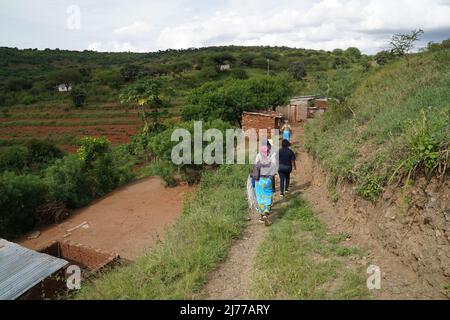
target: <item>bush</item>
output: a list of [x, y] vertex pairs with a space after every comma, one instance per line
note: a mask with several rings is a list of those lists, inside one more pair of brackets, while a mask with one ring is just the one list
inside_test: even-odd
[[78, 88], [73, 88], [75, 89], [71, 90], [70, 95], [72, 99], [73, 103], [76, 108], [80, 108], [84, 106], [86, 101], [87, 94], [85, 90]]
[[47, 187], [44, 181], [38, 177], [33, 175], [17, 175], [10, 172], [6, 172], [0, 175], [0, 237], [8, 238], [12, 238], [30, 230], [34, 226], [35, 222], [34, 212], [35, 208], [44, 203], [45, 203], [47, 194]]
[[70, 155], [62, 159], [58, 160], [46, 170], [46, 177], [49, 187], [50, 196], [53, 200], [65, 202], [69, 208], [75, 208], [80, 207], [88, 203], [92, 198], [92, 194], [90, 194], [90, 186], [88, 177], [85, 173], [84, 168], [84, 161], [80, 160], [76, 155]]
[[247, 72], [243, 69], [233, 69], [231, 72], [232, 77], [235, 79], [239, 79], [241, 80], [249, 78]]
[[88, 165], [94, 161], [104, 154], [111, 151], [111, 147], [110, 143], [106, 138], [100, 137], [85, 137], [80, 140], [81, 145], [77, 152], [78, 158], [83, 161], [85, 161]]
[[93, 138], [89, 137], [82, 140], [82, 145], [78, 150], [76, 155], [70, 155], [57, 161], [50, 167], [46, 170], [46, 176], [49, 186], [52, 199], [66, 203], [69, 208], [76, 208], [85, 205], [94, 198], [104, 195], [132, 179], [133, 175], [128, 168], [120, 166], [113, 157], [109, 141], [103, 138]]
[[34, 164], [47, 165], [51, 163], [55, 160], [62, 157], [64, 154], [62, 150], [58, 148], [55, 144], [47, 140], [32, 139], [24, 143], [28, 150], [28, 164]]
[[29, 153], [27, 148], [22, 146], [13, 146], [9, 147], [1, 148], [0, 155], [0, 171], [8, 171], [6, 170], [18, 172], [24, 169], [28, 165]]
[[289, 67], [288, 71], [291, 76], [296, 80], [299, 81], [306, 77], [307, 74], [305, 66], [302, 62], [295, 62]]

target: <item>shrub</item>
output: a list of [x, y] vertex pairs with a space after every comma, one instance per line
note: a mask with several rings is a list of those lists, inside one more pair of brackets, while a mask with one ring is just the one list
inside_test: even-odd
[[6, 147], [1, 149], [0, 154], [0, 170], [3, 171], [8, 171], [6, 170], [18, 172], [24, 169], [28, 165], [29, 153], [27, 148], [22, 146], [12, 146], [10, 147]]
[[78, 158], [83, 161], [85, 161], [88, 165], [94, 161], [104, 154], [111, 151], [111, 147], [110, 143], [106, 138], [100, 137], [85, 137], [80, 140], [80, 147], [77, 151]]
[[289, 67], [288, 71], [291, 76], [296, 80], [298, 81], [303, 79], [307, 74], [305, 66], [302, 62], [295, 62]]
[[42, 164], [46, 165], [52, 163], [56, 159], [61, 158], [64, 154], [55, 144], [47, 140], [30, 139], [32, 140], [27, 141], [25, 145], [28, 150], [28, 163], [31, 164], [35, 163], [36, 164]]
[[91, 199], [89, 180], [84, 170], [84, 161], [80, 160], [76, 155], [70, 155], [58, 160], [46, 170], [46, 179], [48, 183], [50, 195], [52, 199], [66, 203], [69, 208], [73, 208], [80, 207], [88, 203]]
[[73, 103], [76, 108], [80, 108], [84, 106], [86, 101], [87, 94], [85, 90], [78, 88], [73, 88], [75, 89], [71, 90], [70, 94]]
[[235, 79], [241, 79], [239, 80], [247, 79], [248, 77], [248, 75], [245, 69], [233, 69], [231, 72], [232, 77]]
[[52, 199], [66, 203], [71, 208], [81, 207], [96, 197], [102, 196], [119, 186], [131, 180], [134, 176], [127, 167], [121, 166], [113, 157], [109, 141], [104, 138], [95, 138], [89, 137], [82, 139], [82, 145], [78, 150], [76, 155], [70, 155], [57, 161], [50, 167], [46, 170], [46, 176], [49, 186]]
[[34, 226], [35, 222], [34, 212], [35, 208], [46, 202], [47, 187], [44, 181], [38, 177], [33, 175], [17, 175], [10, 172], [6, 172], [0, 175], [0, 237], [12, 238], [30, 230]]

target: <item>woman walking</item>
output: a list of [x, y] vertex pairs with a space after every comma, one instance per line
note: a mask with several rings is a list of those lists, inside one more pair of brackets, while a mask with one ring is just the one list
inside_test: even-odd
[[258, 211], [260, 214], [260, 222], [268, 226], [271, 224], [269, 217], [272, 212], [272, 208], [274, 189], [274, 177], [276, 173], [276, 163], [273, 157], [271, 157], [267, 145], [263, 145], [260, 149], [260, 152], [256, 162], [253, 177], [255, 181], [255, 191]]
[[282, 134], [282, 139], [287, 141], [290, 142], [292, 134], [292, 130], [290, 124], [289, 126], [288, 120], [285, 120], [283, 127], [281, 128]]
[[290, 176], [292, 169], [296, 170], [296, 157], [294, 153], [290, 148], [290, 142], [285, 139], [282, 142], [282, 147], [279, 151], [279, 167], [278, 171], [280, 179], [280, 198], [284, 197], [285, 193], [289, 193], [290, 180]]

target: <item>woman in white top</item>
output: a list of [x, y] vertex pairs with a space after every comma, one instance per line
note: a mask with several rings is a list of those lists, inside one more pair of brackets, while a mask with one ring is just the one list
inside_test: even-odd
[[255, 192], [258, 212], [260, 213], [260, 221], [265, 223], [266, 227], [271, 224], [269, 217], [272, 212], [272, 207], [274, 191], [274, 177], [277, 172], [277, 167], [275, 157], [272, 157], [269, 152], [269, 148], [265, 145], [260, 148], [260, 151], [257, 157], [255, 165], [259, 173], [259, 177], [255, 177]]

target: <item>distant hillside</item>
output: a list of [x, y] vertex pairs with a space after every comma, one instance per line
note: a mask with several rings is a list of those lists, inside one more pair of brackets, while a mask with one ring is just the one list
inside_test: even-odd
[[[369, 58], [361, 54], [357, 48], [350, 48], [345, 51], [338, 49], [331, 52], [283, 47], [253, 47], [228, 46], [181, 50], [170, 50], [151, 53], [102, 53], [90, 51], [44, 50], [29, 49], [21, 50], [14, 48], [0, 48], [0, 106], [29, 105], [39, 105], [51, 102], [68, 102], [67, 95], [58, 94], [54, 87], [59, 84], [67, 83], [87, 91], [88, 102], [93, 103], [117, 101], [117, 90], [139, 78], [145, 77], [166, 76], [175, 90], [174, 97], [183, 100], [185, 92], [206, 82], [231, 78], [241, 79], [267, 74], [269, 68], [269, 73], [288, 77], [295, 82], [315, 73], [329, 70], [350, 69], [356, 66], [367, 65]], [[230, 70], [220, 70], [220, 65], [230, 65]]]

